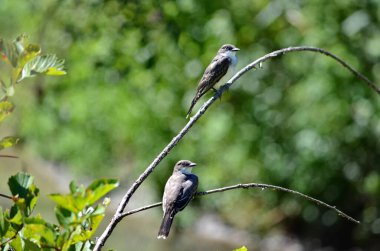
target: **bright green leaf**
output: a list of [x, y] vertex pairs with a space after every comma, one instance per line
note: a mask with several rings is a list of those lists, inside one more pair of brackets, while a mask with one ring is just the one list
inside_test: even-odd
[[37, 56], [41, 53], [41, 49], [39, 45], [33, 44], [28, 44], [25, 48], [19, 61], [18, 67], [23, 67], [27, 62], [31, 60]]
[[248, 251], [248, 250], [245, 246], [241, 246], [243, 247], [233, 250], [234, 251]]
[[23, 217], [21, 212], [19, 208], [15, 205], [14, 204], [11, 208], [10, 212], [10, 216], [8, 220], [8, 221], [17, 225], [21, 225], [23, 222]]
[[14, 146], [19, 140], [19, 138], [10, 136], [6, 137], [5, 137], [0, 140], [0, 150]]
[[54, 226], [51, 225], [47, 223], [40, 217], [40, 216], [32, 218], [28, 218], [25, 220], [25, 224], [22, 232], [23, 234], [23, 238], [27, 239], [31, 241], [41, 247], [41, 245], [46, 246], [54, 246], [55, 244], [55, 231]]
[[70, 194], [66, 195], [56, 194], [50, 194], [49, 197], [51, 199], [55, 202], [60, 206], [70, 211], [77, 213], [83, 210], [86, 205], [86, 203], [84, 199], [80, 198], [76, 198], [72, 195]]
[[14, 104], [8, 101], [1, 101], [0, 104], [0, 122], [7, 116], [11, 113], [13, 112], [14, 108]]
[[21, 235], [17, 235], [16, 238], [15, 238], [10, 242], [10, 246], [12, 247], [14, 251], [21, 251], [25, 250], [23, 248], [23, 241], [20, 236]]
[[17, 82], [19, 82], [25, 78], [30, 77], [32, 77], [39, 73], [43, 73], [53, 75], [63, 75], [67, 73], [63, 70], [64, 66], [64, 61], [63, 59], [59, 59], [55, 56], [57, 55], [48, 54], [50, 55], [37, 56], [26, 63], [23, 68], [20, 76]]
[[86, 190], [86, 198], [89, 205], [93, 204], [109, 192], [117, 187], [118, 187], [119, 184], [118, 180], [114, 179], [98, 179], [100, 180], [95, 180]]

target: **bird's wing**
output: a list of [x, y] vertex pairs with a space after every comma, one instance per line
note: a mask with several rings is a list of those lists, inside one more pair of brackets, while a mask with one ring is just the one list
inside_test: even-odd
[[210, 64], [206, 69], [200, 82], [198, 86], [197, 93], [200, 97], [201, 96], [214, 86], [227, 72], [229, 67], [231, 63], [231, 59], [229, 57], [221, 56], [216, 56]]
[[192, 174], [188, 174], [187, 176], [186, 174], [186, 181], [182, 183], [182, 188], [180, 193], [175, 202], [175, 207], [178, 208], [178, 212], [179, 211], [183, 210], [192, 199], [197, 190], [198, 184], [198, 180], [197, 176]]

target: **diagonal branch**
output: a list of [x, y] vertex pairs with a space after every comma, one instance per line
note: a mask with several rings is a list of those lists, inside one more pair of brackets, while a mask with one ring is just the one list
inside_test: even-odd
[[[238, 184], [226, 187], [219, 188], [210, 190], [203, 192], [197, 192], [195, 196], [197, 197], [230, 190], [243, 188], [244, 189], [253, 188], [270, 189], [277, 190], [294, 194], [301, 197], [335, 211], [340, 216], [346, 219], [355, 223], [361, 223], [357, 220], [341, 211], [334, 206], [332, 206], [322, 201], [294, 190], [289, 189], [278, 186], [266, 184], [254, 183], [249, 183], [247, 184]], [[123, 217], [143, 211], [156, 207], [161, 206], [162, 202], [157, 203], [141, 207], [124, 213], [120, 216]]]
[[220, 89], [216, 94], [203, 104], [203, 105], [198, 111], [188, 122], [183, 128], [156, 157], [153, 161], [131, 186], [123, 197], [115, 213], [107, 227], [98, 239], [94, 248], [94, 251], [98, 251], [103, 247], [106, 240], [107, 240], [118, 223], [122, 218], [123, 212], [131, 197], [142, 183], [157, 166], [170, 152], [185, 135], [194, 124], [206, 111], [230, 86], [244, 74], [250, 70], [259, 66], [264, 62], [272, 58], [277, 57], [290, 52], [305, 51], [317, 52], [332, 58], [340, 63], [343, 67], [347, 69], [357, 77], [363, 81], [378, 94], [380, 95], [380, 89], [367, 78], [334, 54], [322, 49], [313, 47], [289, 47], [272, 52], [254, 61], [242, 69], [237, 73], [224, 85]]

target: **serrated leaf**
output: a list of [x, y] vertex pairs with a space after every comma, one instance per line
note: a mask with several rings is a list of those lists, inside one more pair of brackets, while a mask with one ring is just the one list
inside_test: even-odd
[[86, 190], [86, 198], [88, 205], [90, 205], [94, 203], [100, 199], [104, 196], [109, 192], [117, 187], [118, 187], [119, 183], [118, 180], [114, 179], [98, 179], [100, 180], [95, 180]]
[[2, 150], [2, 149], [11, 147], [18, 143], [19, 139], [19, 138], [11, 136], [9, 136], [2, 138], [0, 141], [0, 150]]
[[64, 66], [64, 61], [63, 59], [59, 59], [55, 56], [57, 55], [50, 54], [49, 55], [37, 56], [32, 59], [25, 64], [21, 72], [21, 75], [17, 81], [18, 82], [19, 82], [25, 78], [35, 76], [36, 74], [43, 73], [53, 75], [63, 75], [67, 73], [63, 70]]
[[12, 113], [15, 107], [14, 104], [8, 101], [1, 101], [0, 104], [0, 122], [7, 116], [11, 113]]

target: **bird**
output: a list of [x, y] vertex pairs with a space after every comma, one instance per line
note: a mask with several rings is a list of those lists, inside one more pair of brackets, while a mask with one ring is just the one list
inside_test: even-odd
[[197, 190], [198, 184], [198, 177], [190, 172], [193, 170], [191, 169], [197, 165], [189, 160], [180, 160], [175, 164], [173, 172], [166, 183], [163, 195], [162, 204], [163, 212], [164, 212], [162, 221], [159, 230], [157, 238], [160, 239], [165, 239], [168, 237], [170, 230], [174, 217], [178, 212], [183, 210], [193, 198]]
[[194, 106], [197, 102], [208, 90], [213, 89], [214, 91], [218, 91], [214, 88], [217, 88], [224, 84], [225, 81], [227, 81], [233, 71], [234, 66], [236, 65], [238, 60], [236, 56], [236, 52], [241, 50], [235, 46], [231, 44], [225, 44], [218, 50], [217, 54], [213, 59], [206, 69], [198, 85], [197, 90], [195, 96], [192, 101], [186, 117], [187, 119], [191, 113]]

